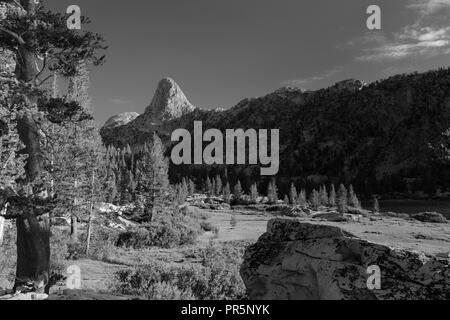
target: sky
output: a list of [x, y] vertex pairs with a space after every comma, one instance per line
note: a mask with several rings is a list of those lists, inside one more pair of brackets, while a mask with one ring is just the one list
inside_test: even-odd
[[[232, 107], [245, 98], [262, 96], [284, 86], [289, 86], [312, 90], [330, 86], [341, 80], [352, 78], [370, 82], [400, 73], [418, 72], [450, 66], [450, 0], [270, 0], [146, 0], [78, 0], [45, 0], [47, 8], [64, 13], [69, 5], [79, 5], [82, 13], [93, 21], [83, 28], [103, 34], [109, 46], [106, 64], [91, 72], [91, 92], [96, 120], [102, 124], [111, 116], [126, 112], [142, 113], [150, 103], [158, 83], [163, 77], [171, 77], [178, 83], [192, 104], [205, 109]], [[368, 30], [366, 22], [369, 16], [366, 11], [371, 4], [381, 7], [381, 30]]]

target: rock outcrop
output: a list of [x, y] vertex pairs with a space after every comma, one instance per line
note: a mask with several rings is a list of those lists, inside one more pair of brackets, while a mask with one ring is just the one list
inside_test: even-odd
[[[246, 285], [250, 299], [277, 300], [343, 300], [376, 299], [383, 300], [450, 299], [450, 260], [439, 258], [439, 255], [397, 248], [365, 240], [350, 233], [335, 225], [309, 223], [294, 219], [276, 219], [269, 222], [267, 233], [262, 236], [257, 243], [247, 250], [241, 270], [241, 274]], [[370, 290], [367, 284], [370, 276], [367, 269], [371, 266], [378, 266], [381, 271], [381, 290]]]
[[103, 128], [106, 129], [110, 128], [114, 128], [126, 125], [132, 121], [139, 117], [139, 114], [134, 112], [127, 112], [129, 113], [125, 113], [111, 117], [105, 124]]
[[167, 78], [161, 80], [157, 88], [156, 92], [150, 105], [146, 110], [143, 117], [153, 122], [160, 121], [158, 122], [168, 121], [179, 118], [182, 116], [195, 110], [195, 108], [188, 100], [178, 85], [173, 79]]

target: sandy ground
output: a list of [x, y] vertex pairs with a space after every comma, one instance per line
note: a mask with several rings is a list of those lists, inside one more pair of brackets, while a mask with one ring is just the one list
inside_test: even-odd
[[[231, 210], [227, 211], [208, 211], [208, 213], [211, 217], [208, 221], [213, 225], [219, 228], [219, 233], [217, 236], [210, 233], [206, 233], [200, 237], [200, 242], [206, 242], [212, 240], [220, 242], [233, 241], [237, 240], [254, 241], [256, 242], [261, 235], [267, 230], [267, 222], [275, 216], [266, 214], [262, 212], [237, 210], [236, 211]], [[235, 227], [232, 227], [231, 222], [233, 215], [237, 222]]]
[[[300, 220], [310, 223], [332, 225], [342, 228], [360, 238], [388, 246], [393, 248], [411, 250], [421, 252], [428, 254], [441, 254], [450, 252], [450, 223], [444, 224], [423, 223], [423, 222], [386, 217], [374, 217], [373, 219], [367, 218], [359, 218], [358, 220], [350, 222], [331, 222], [309, 218], [301, 218]], [[256, 242], [260, 236], [266, 232], [267, 228], [267, 222], [271, 219], [278, 217], [261, 212], [249, 211], [226, 211], [224, 212], [209, 212], [211, 215], [210, 222], [214, 225], [219, 227], [220, 232], [215, 241], [247, 240]], [[201, 241], [208, 241], [215, 236], [208, 233], [201, 237]], [[233, 215], [237, 221], [236, 227], [232, 228], [230, 222]]]

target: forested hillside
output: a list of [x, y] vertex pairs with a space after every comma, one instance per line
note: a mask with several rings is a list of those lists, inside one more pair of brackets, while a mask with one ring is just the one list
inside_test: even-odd
[[[303, 92], [299, 89], [285, 88], [263, 97], [243, 100], [236, 106], [226, 111], [207, 111], [199, 109], [155, 127], [143, 125], [142, 116], [127, 124], [102, 130], [104, 141], [122, 148], [127, 144], [134, 145], [142, 144], [155, 130], [169, 141], [171, 132], [176, 128], [192, 128], [195, 120], [203, 121], [204, 130], [211, 128], [225, 129], [254, 128], [280, 129], [280, 169], [278, 180], [282, 190], [287, 189], [291, 181], [302, 187], [312, 188], [322, 184], [335, 183], [352, 183], [363, 193], [412, 193], [419, 190], [433, 195], [438, 190], [447, 190], [450, 176], [449, 164], [444, 158], [442, 150], [448, 142], [447, 131], [450, 127], [450, 68], [419, 74], [399, 75], [367, 85], [355, 80], [341, 82], [332, 87], [312, 92]], [[192, 174], [203, 182], [206, 176], [225, 175], [231, 180], [241, 179], [247, 190], [254, 181], [260, 181], [258, 167], [247, 167], [219, 168], [196, 166], [171, 167], [171, 174], [173, 181]]]

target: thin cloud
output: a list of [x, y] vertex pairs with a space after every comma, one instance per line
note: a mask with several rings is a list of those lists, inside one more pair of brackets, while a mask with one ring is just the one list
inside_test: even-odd
[[330, 78], [335, 75], [342, 72], [345, 69], [341, 66], [338, 66], [323, 73], [316, 76], [291, 80], [282, 82], [286, 85], [299, 87], [303, 87], [311, 83], [323, 80]]
[[432, 14], [443, 9], [448, 8], [449, 5], [450, 7], [450, 0], [409, 0], [407, 6], [405, 6], [409, 9], [418, 10], [423, 15], [427, 15]]
[[450, 28], [448, 25], [448, 17], [450, 13], [450, 0], [409, 0], [406, 8], [414, 11], [416, 16], [415, 22], [404, 27], [399, 31], [390, 34], [376, 33], [371, 35], [367, 34], [362, 37], [351, 41], [348, 45], [362, 45], [364, 48], [361, 55], [355, 59], [359, 61], [367, 61], [376, 62], [390, 60], [399, 60], [411, 57], [424, 57], [426, 58], [450, 53]]

